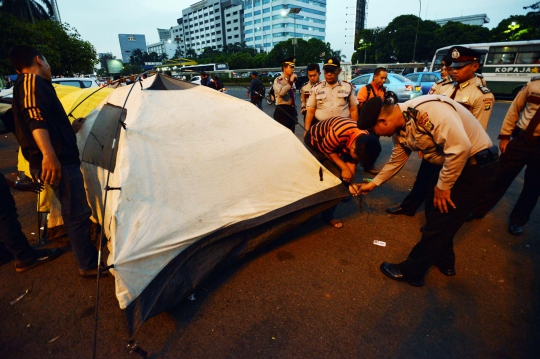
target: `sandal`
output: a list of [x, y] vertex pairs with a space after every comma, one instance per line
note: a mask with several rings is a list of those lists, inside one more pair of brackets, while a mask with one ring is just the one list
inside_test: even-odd
[[339, 219], [333, 219], [329, 221], [329, 224], [335, 228], [337, 228], [338, 229], [343, 227], [343, 222]]

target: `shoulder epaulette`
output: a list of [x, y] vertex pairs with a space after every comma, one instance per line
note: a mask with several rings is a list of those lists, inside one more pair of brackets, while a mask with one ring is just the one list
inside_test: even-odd
[[477, 73], [475, 73], [475, 76], [481, 78], [479, 79], [483, 79], [484, 78], [483, 74]]
[[485, 94], [492, 92], [486, 87], [481, 85], [477, 85], [477, 88], [484, 94]]
[[345, 80], [341, 80], [341, 81], [346, 83], [351, 84], [351, 83]]
[[531, 83], [533, 81], [540, 80], [540, 76], [536, 76], [531, 78]]
[[309, 83], [309, 81], [306, 82], [300, 86], [301, 89]]
[[[452, 83], [452, 81], [445, 77], [446, 78], [439, 79], [441, 80], [434, 82], [437, 84], [443, 84], [443, 83], [445, 84]], [[443, 82], [447, 81], [446, 82], [446, 83]]]
[[323, 82], [321, 81], [318, 82], [312, 85], [312, 89], [313, 88], [321, 84]]
[[282, 77], [278, 77], [277, 80], [280, 81], [284, 78]]

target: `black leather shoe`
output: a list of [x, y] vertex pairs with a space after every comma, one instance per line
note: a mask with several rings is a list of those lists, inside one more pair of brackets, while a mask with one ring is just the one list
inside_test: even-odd
[[510, 224], [508, 231], [511, 235], [517, 236], [522, 235], [524, 231], [524, 227], [522, 226]]
[[439, 270], [443, 275], [448, 276], [455, 276], [456, 274], [455, 268], [451, 267], [450, 268], [438, 267]]
[[425, 283], [424, 279], [414, 280], [407, 278], [396, 268], [394, 264], [384, 262], [380, 265], [380, 269], [384, 275], [385, 275], [389, 278], [397, 281], [406, 282], [413, 286], [420, 287], [424, 285]]
[[416, 213], [411, 213], [407, 211], [406, 211], [401, 207], [391, 207], [386, 209], [386, 212], [390, 214], [397, 215], [401, 215], [414, 216], [415, 214]]

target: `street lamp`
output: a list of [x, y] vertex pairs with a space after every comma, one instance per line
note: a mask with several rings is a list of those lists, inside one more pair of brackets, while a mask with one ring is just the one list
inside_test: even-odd
[[358, 49], [364, 48], [364, 62], [363, 62], [365, 65], [366, 61], [366, 57], [367, 45], [369, 44], [365, 43], [364, 45], [364, 39], [360, 39], [360, 40], [359, 44], [363, 46]]
[[415, 40], [412, 62], [415, 62], [415, 52], [416, 48], [417, 40], [419, 25], [420, 18], [421, 12], [421, 0], [419, 0], [420, 5], [419, 12], [418, 20], [417, 25]]
[[[297, 7], [293, 7], [288, 9], [290, 11], [286, 12], [284, 9], [282, 12], [282, 16], [284, 16], [284, 17], [290, 14], [297, 15], [301, 10], [302, 9]], [[294, 30], [293, 49], [293, 54], [295, 57], [296, 42], [297, 44], [296, 33], [296, 16], [293, 16], [294, 24]]]

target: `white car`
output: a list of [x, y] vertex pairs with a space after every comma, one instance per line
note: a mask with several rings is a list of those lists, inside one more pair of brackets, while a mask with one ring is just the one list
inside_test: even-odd
[[9, 88], [11, 89], [0, 89], [0, 97], [3, 97], [10, 98], [14, 95], [12, 95], [13, 91], [13, 87]]
[[193, 76], [190, 81], [190, 83], [194, 84], [201, 85], [201, 77], [199, 76]]
[[95, 79], [93, 78], [53, 78], [52, 81], [53, 84], [58, 84], [68, 86], [72, 86], [80, 88], [86, 88], [99, 87], [99, 85]]

